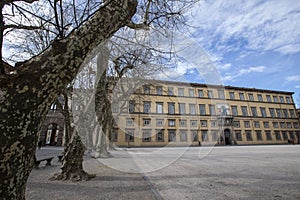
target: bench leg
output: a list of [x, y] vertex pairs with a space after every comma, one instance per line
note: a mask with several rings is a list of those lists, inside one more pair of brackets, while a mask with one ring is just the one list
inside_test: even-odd
[[39, 167], [40, 161], [35, 161], [35, 168], [38, 169]]
[[48, 159], [46, 164], [47, 166], [51, 165], [51, 160], [53, 159]]

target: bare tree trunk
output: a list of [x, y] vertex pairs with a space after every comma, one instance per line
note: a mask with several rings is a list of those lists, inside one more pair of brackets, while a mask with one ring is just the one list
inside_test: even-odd
[[25, 62], [16, 65], [14, 73], [0, 76], [0, 172], [0, 197], [3, 199], [16, 199], [21, 200], [25, 199], [25, 193], [26, 183], [31, 170], [32, 170], [38, 135], [39, 130], [50, 106], [62, 91], [75, 77], [80, 66], [83, 62], [85, 57], [103, 41], [111, 37], [115, 32], [128, 23], [135, 12], [137, 4], [137, 0], [120, 0], [116, 1], [109, 1], [109, 4], [102, 7], [86, 22], [79, 28], [71, 33], [67, 38], [53, 42], [52, 46], [37, 56]]

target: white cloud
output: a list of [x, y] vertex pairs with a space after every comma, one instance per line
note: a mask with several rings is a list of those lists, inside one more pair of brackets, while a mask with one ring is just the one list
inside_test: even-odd
[[300, 75], [292, 75], [294, 76], [289, 76], [285, 78], [285, 80], [290, 82], [293, 81], [300, 81]]
[[298, 85], [296, 86], [294, 87], [298, 89], [300, 88], [300, 85]]
[[226, 73], [222, 78], [223, 81], [233, 81], [239, 77], [246, 74], [253, 73], [261, 73], [265, 71], [266, 67], [264, 66], [256, 66], [254, 67], [250, 67], [241, 69], [236, 73]]

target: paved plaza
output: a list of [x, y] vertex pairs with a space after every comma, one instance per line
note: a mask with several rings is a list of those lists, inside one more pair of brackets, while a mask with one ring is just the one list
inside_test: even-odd
[[[185, 199], [300, 199], [300, 145], [275, 145], [261, 146], [254, 146], [185, 147], [143, 148], [118, 148], [112, 152], [113, 158], [93, 159], [86, 155], [84, 165], [86, 171], [97, 175], [97, 177], [86, 182], [52, 181], [47, 180], [55, 173], [59, 171], [61, 164], [55, 159], [52, 166], [41, 165], [40, 169], [34, 169], [29, 178], [26, 195], [27, 199], [88, 199], [176, 199], [180, 200]], [[58, 155], [63, 148], [45, 147], [37, 151], [37, 156]]]

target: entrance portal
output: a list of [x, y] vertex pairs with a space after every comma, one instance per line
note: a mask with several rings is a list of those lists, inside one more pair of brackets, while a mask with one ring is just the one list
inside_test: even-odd
[[230, 135], [231, 135], [230, 129], [225, 129], [224, 132], [225, 141], [225, 145], [230, 145], [231, 143], [231, 139]]

